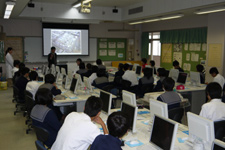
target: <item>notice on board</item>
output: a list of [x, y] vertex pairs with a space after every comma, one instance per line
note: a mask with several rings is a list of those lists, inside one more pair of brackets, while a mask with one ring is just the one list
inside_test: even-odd
[[221, 67], [222, 65], [222, 44], [209, 44], [209, 48], [208, 59], [208, 66], [213, 67]]
[[172, 44], [162, 44], [162, 55], [161, 60], [162, 58], [162, 63], [172, 63]]

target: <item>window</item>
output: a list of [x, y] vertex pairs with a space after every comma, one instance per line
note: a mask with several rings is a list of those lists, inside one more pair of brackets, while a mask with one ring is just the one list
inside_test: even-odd
[[153, 33], [149, 33], [149, 55], [152, 55], [152, 57], [155, 56], [160, 56], [161, 52], [161, 48], [160, 37], [160, 32], [151, 32]]

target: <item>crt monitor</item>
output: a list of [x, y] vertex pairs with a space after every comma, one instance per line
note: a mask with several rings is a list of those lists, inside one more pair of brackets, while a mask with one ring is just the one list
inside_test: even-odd
[[122, 96], [123, 102], [125, 102], [131, 105], [136, 106], [137, 106], [136, 99], [136, 95], [133, 93], [123, 90], [122, 92]]
[[134, 63], [133, 66], [134, 71], [136, 71], [136, 67], [141, 65], [138, 65], [140, 64]]
[[178, 76], [177, 82], [183, 84], [187, 83], [186, 82], [186, 81], [188, 74], [183, 72], [180, 72]]
[[140, 66], [136, 66], [136, 74], [140, 75], [142, 71], [142, 67]]
[[192, 72], [191, 70], [190, 75], [190, 77], [192, 85], [197, 85], [195, 86], [200, 85], [201, 81], [200, 83], [200, 73], [198, 72]]
[[102, 111], [108, 115], [110, 114], [112, 99], [112, 94], [104, 91], [100, 91], [100, 97], [102, 101], [103, 104]]
[[74, 92], [77, 85], [77, 79], [75, 78], [73, 78], [71, 84], [70, 89], [73, 93]]
[[179, 74], [179, 70], [177, 69], [171, 69], [169, 73], [169, 77], [171, 77], [176, 83], [177, 81], [177, 79]]
[[127, 102], [122, 102], [121, 109], [121, 111], [127, 114], [129, 118], [130, 124], [130, 128], [134, 134], [136, 131], [136, 127], [137, 113], [138, 108], [137, 107], [126, 103]]
[[211, 148], [214, 140], [215, 139], [214, 128], [214, 122], [205, 118], [190, 112], [188, 112], [187, 115], [188, 123], [189, 133], [189, 137], [191, 141], [194, 141], [194, 143], [204, 142], [201, 144], [206, 144], [203, 146]]
[[225, 150], [225, 143], [219, 140], [215, 139], [213, 143], [212, 150]]
[[151, 118], [153, 119], [155, 114], [158, 115], [159, 115], [165, 118], [168, 118], [168, 107], [167, 103], [162, 102], [157, 100], [151, 99], [150, 100], [149, 105], [150, 103]]
[[177, 131], [178, 127], [178, 123], [169, 119], [165, 118], [161, 116], [155, 115], [150, 137], [150, 143], [164, 150], [172, 150], [174, 149], [174, 145], [176, 138]]

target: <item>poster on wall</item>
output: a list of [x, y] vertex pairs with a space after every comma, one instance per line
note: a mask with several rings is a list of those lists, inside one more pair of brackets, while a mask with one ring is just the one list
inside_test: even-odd
[[161, 54], [163, 55], [161, 57], [162, 61], [161, 59], [162, 63], [172, 63], [172, 44], [162, 44], [162, 50]]
[[183, 66], [184, 71], [190, 71], [191, 69], [191, 64], [189, 63], [184, 63]]
[[107, 56], [107, 50], [99, 50], [99, 56]]
[[201, 44], [199, 43], [190, 43], [189, 48], [190, 51], [200, 51], [201, 47]]
[[188, 43], [184, 44], [184, 50], [187, 51], [188, 51]]
[[118, 53], [118, 58], [123, 58], [123, 53]]
[[190, 61], [190, 53], [187, 53], [186, 56], [186, 61]]
[[213, 67], [220, 67], [222, 66], [221, 62], [222, 64], [222, 44], [209, 44], [209, 48], [208, 59], [208, 66]]
[[108, 42], [108, 48], [116, 48], [116, 42]]
[[196, 62], [200, 61], [199, 60], [199, 54], [193, 53], [191, 53], [191, 61]]
[[99, 48], [107, 48], [107, 42], [100, 42], [99, 44]]
[[181, 68], [182, 64], [182, 53], [180, 52], [174, 52], [173, 55], [173, 61], [176, 60], [179, 62]]
[[108, 50], [108, 56], [116, 56], [116, 50]]
[[124, 42], [117, 42], [117, 48], [124, 48], [125, 46]]
[[174, 44], [174, 52], [181, 52], [182, 50], [182, 44]]
[[207, 44], [205, 43], [203, 44], [202, 45], [202, 51], [206, 51], [207, 49]]

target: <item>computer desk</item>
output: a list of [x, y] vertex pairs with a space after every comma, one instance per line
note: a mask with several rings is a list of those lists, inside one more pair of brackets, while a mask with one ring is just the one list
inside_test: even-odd
[[[147, 114], [139, 114], [138, 113], [137, 118], [142, 118], [139, 120], [137, 120], [136, 125], [136, 133], [131, 133], [131, 131], [129, 131], [127, 135], [122, 138], [125, 142], [128, 141], [136, 139], [143, 143], [145, 145], [134, 147], [129, 147], [128, 145], [122, 146], [122, 149], [125, 150], [149, 150], [148, 144], [149, 145], [150, 145], [149, 140], [150, 142], [150, 131], [152, 124], [153, 123], [151, 123], [147, 125], [142, 122], [150, 121], [151, 119], [150, 113]], [[193, 149], [184, 143], [180, 143], [178, 140], [178, 138], [187, 138], [188, 136], [188, 135], [184, 133], [185, 132], [188, 131], [188, 127], [184, 125], [180, 124], [179, 125], [177, 135], [175, 142], [175, 149], [173, 150], [178, 150], [178, 149], [182, 150], [186, 150], [191, 149], [189, 150]], [[100, 116], [105, 123], [108, 117], [109, 116], [102, 112], [100, 115]], [[150, 110], [143, 108], [145, 109], [138, 109], [138, 112], [142, 111], [146, 111], [150, 112]], [[120, 110], [118, 109], [112, 109], [111, 112], [114, 112]], [[101, 128], [101, 126], [97, 124], [98, 127]], [[103, 135], [103, 131], [101, 129], [102, 133]]]

